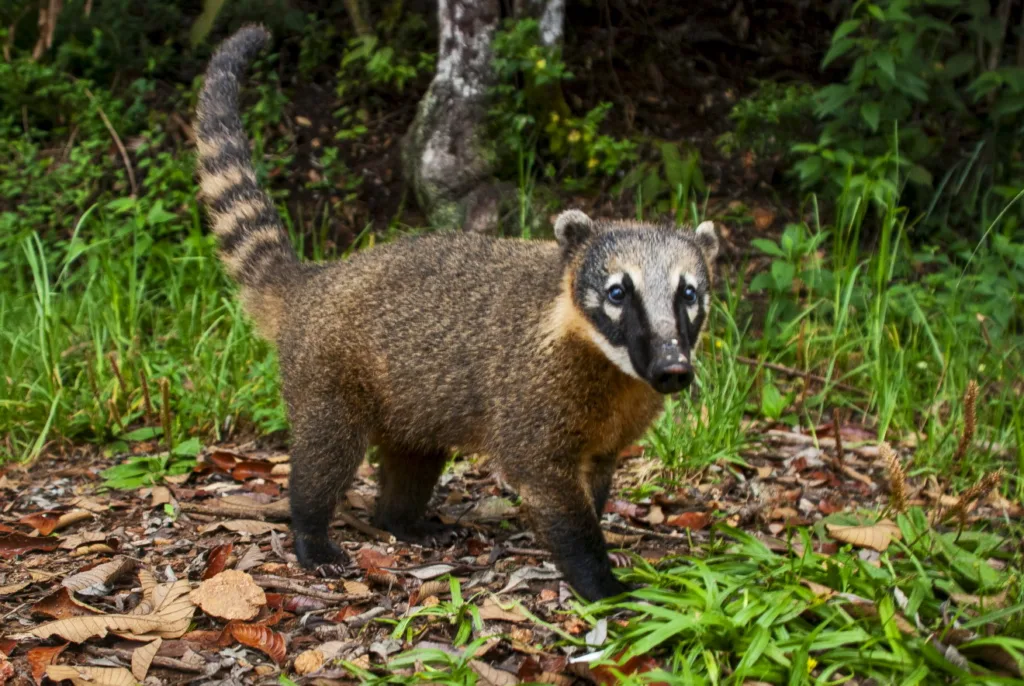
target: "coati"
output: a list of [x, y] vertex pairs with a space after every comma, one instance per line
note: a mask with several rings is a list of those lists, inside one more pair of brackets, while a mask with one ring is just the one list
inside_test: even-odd
[[335, 508], [370, 445], [378, 447], [380, 481], [374, 523], [405, 540], [422, 534], [425, 509], [452, 448], [488, 454], [522, 498], [527, 519], [574, 590], [589, 600], [618, 594], [626, 588], [613, 575], [599, 523], [619, 452], [637, 440], [663, 408], [665, 395], [685, 389], [694, 378], [690, 359], [708, 313], [711, 269], [719, 245], [711, 222], [703, 223], [693, 232], [666, 225], [596, 220], [575, 209], [560, 213], [554, 224], [555, 241], [508, 239], [453, 233], [408, 238], [357, 253], [343, 262], [300, 263], [271, 199], [258, 187], [238, 109], [239, 83], [246, 66], [270, 36], [262, 27], [248, 26], [227, 39], [211, 58], [198, 104], [197, 135], [201, 189], [226, 271], [240, 284], [240, 297], [261, 334], [278, 345], [283, 390], [292, 429], [290, 504], [296, 556], [308, 568], [344, 559], [327, 532]]

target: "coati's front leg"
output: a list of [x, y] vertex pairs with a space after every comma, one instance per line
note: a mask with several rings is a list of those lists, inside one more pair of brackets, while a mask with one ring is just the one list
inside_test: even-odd
[[609, 496], [613, 480], [614, 472], [617, 466], [617, 458], [615, 454], [593, 457], [587, 467], [587, 480], [590, 490], [592, 504], [599, 520], [602, 516]]
[[343, 551], [330, 540], [329, 527], [339, 500], [350, 484], [365, 454], [367, 443], [365, 432], [351, 416], [348, 410], [329, 395], [325, 397], [296, 395], [289, 404], [293, 433], [289, 487], [292, 528], [294, 534], [296, 555], [302, 567], [313, 568], [322, 565], [348, 562]]
[[392, 445], [379, 445], [378, 449], [379, 459], [378, 494], [374, 517], [374, 524], [403, 540], [419, 540], [432, 533], [437, 533], [427, 525], [424, 516], [435, 486], [449, 457], [447, 451], [427, 451], [404, 448]]
[[591, 601], [619, 594], [628, 590], [613, 574], [593, 497], [575, 473], [568, 469], [562, 470], [551, 465], [546, 468], [536, 469], [538, 464], [545, 464], [545, 459], [523, 460], [533, 468], [528, 472], [524, 470], [513, 477], [523, 501], [528, 519], [535, 533], [552, 554], [556, 565], [567, 581], [581, 596]]

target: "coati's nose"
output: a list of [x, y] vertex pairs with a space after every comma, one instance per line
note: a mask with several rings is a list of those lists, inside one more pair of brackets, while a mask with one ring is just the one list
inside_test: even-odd
[[656, 358], [651, 366], [650, 375], [650, 383], [656, 391], [665, 394], [675, 393], [688, 387], [694, 378], [692, 367], [687, 359], [678, 348], [673, 347], [667, 349], [663, 349], [662, 353]]

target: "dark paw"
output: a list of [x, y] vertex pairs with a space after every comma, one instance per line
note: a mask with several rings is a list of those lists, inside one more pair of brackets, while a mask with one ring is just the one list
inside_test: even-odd
[[309, 569], [332, 567], [342, 569], [350, 563], [350, 558], [342, 549], [325, 535], [313, 536], [296, 533], [294, 543], [295, 553], [299, 563], [303, 567]]
[[591, 602], [615, 596], [628, 592], [632, 587], [620, 581], [610, 574], [568, 581], [571, 587], [582, 597], [589, 602]]
[[427, 546], [445, 546], [454, 542], [457, 537], [457, 531], [452, 527], [443, 523], [426, 520], [420, 520], [414, 523], [398, 522], [381, 518], [375, 525], [387, 531], [403, 542], [412, 543]]

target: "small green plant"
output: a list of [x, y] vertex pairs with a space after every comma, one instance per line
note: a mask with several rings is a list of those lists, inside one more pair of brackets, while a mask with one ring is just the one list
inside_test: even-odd
[[[794, 144], [792, 150], [800, 159], [793, 169], [803, 188], [829, 188], [837, 196], [840, 189], [865, 189], [867, 197], [881, 210], [908, 183], [904, 197], [938, 227], [948, 221], [987, 219], [1021, 188], [1024, 168], [1020, 161], [1019, 115], [1024, 109], [1024, 73], [1005, 47], [1009, 24], [993, 4], [927, 0], [881, 0], [874, 3], [854, 2], [848, 19], [838, 26], [822, 66], [847, 68], [843, 81], [825, 86], [815, 93], [815, 114], [822, 123], [817, 141]], [[951, 151], [944, 143], [949, 133], [958, 138], [958, 151]], [[1019, 226], [1020, 209], [1003, 219]]]
[[645, 160], [636, 165], [612, 191], [617, 194], [633, 190], [637, 198], [638, 213], [668, 214], [674, 217], [677, 223], [683, 224], [695, 197], [703, 194], [707, 191], [700, 165], [702, 160], [697, 149], [685, 149], [679, 145], [668, 141], [652, 142], [657, 151], [658, 161]]
[[792, 141], [801, 139], [809, 126], [813, 124], [813, 99], [814, 89], [808, 84], [788, 84], [771, 81], [759, 81], [754, 93], [736, 102], [729, 115], [734, 127], [731, 131], [722, 134], [715, 143], [728, 155], [749, 151], [753, 153], [756, 159], [786, 158]]
[[493, 90], [493, 104], [488, 114], [500, 165], [509, 170], [516, 169], [525, 153], [537, 148], [536, 162], [548, 179], [559, 179], [570, 188], [580, 188], [592, 183], [597, 176], [612, 176], [627, 163], [636, 159], [635, 143], [600, 133], [600, 129], [611, 107], [611, 103], [601, 103], [581, 116], [573, 116], [561, 92], [561, 83], [573, 78], [557, 50], [541, 45], [538, 21], [531, 19], [507, 22], [495, 37], [493, 44], [494, 57], [493, 62], [498, 83]]

